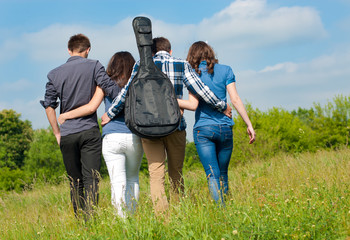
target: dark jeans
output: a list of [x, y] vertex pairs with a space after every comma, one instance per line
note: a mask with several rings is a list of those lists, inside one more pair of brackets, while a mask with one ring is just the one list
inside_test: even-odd
[[227, 125], [209, 125], [207, 126], [198, 127], [193, 130], [194, 132], [194, 140], [199, 157], [207, 176], [209, 189], [210, 192], [215, 201], [223, 203], [223, 193], [227, 193], [228, 189], [228, 175], [227, 173], [233, 147], [232, 127]]
[[75, 214], [77, 214], [78, 209], [82, 209], [86, 213], [90, 213], [93, 205], [97, 206], [98, 198], [98, 192], [99, 172], [101, 164], [101, 158], [102, 144], [100, 132], [98, 128], [93, 128], [81, 132], [61, 137], [60, 148], [63, 156], [63, 160], [70, 180], [70, 190], [73, 207]]

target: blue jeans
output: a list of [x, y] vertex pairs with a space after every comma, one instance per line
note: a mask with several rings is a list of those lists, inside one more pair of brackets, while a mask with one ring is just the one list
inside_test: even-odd
[[[227, 125], [210, 125], [198, 127], [194, 129], [194, 140], [199, 157], [202, 164], [206, 173], [210, 193], [216, 202], [224, 203], [223, 197], [223, 193], [227, 194], [228, 188], [228, 177], [227, 173], [233, 147], [232, 127]], [[220, 183], [221, 180], [222, 186]]]

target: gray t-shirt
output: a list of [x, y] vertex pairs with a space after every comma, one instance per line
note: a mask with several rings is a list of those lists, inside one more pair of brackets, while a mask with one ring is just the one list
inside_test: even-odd
[[[55, 109], [60, 104], [60, 113], [63, 113], [72, 110], [88, 103], [94, 95], [97, 85], [101, 87], [107, 96], [114, 98], [118, 95], [120, 88], [114, 81], [110, 79], [101, 63], [98, 61], [85, 58], [78, 56], [71, 56], [66, 63], [54, 69], [47, 74], [48, 80], [46, 85], [45, 100], [40, 102], [45, 109], [50, 106]], [[96, 112], [91, 115], [79, 118], [67, 120], [60, 127], [61, 136], [77, 133], [98, 126], [97, 116]]]

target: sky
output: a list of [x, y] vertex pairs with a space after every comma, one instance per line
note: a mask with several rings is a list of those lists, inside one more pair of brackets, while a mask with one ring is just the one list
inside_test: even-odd
[[[341, 94], [348, 97], [350, 89], [350, 0], [227, 0], [179, 0], [175, 1], [161, 0], [144, 1], [140, 0], [30, 0], [0, 0], [0, 111], [4, 109], [12, 109], [21, 114], [21, 119], [30, 121], [34, 129], [49, 127], [44, 110], [38, 102], [44, 98], [47, 73], [54, 68], [66, 62], [68, 58], [67, 45], [70, 36], [81, 32], [89, 37], [92, 45], [89, 58], [99, 60], [105, 67], [113, 54], [118, 51], [129, 51], [139, 60], [135, 38], [132, 27], [132, 19], [137, 16], [147, 16], [152, 22], [153, 37], [164, 36], [170, 40], [174, 57], [186, 58], [188, 50], [192, 43], [200, 40], [207, 41], [213, 48], [220, 63], [231, 66], [236, 76], [236, 87], [242, 100], [263, 111], [276, 107], [288, 110], [296, 110], [300, 107], [309, 109], [316, 103], [324, 104]], [[188, 140], [192, 140], [192, 128], [194, 116], [193, 112], [186, 112], [185, 116], [188, 123]], [[98, 111], [100, 117], [103, 112], [103, 105]]]

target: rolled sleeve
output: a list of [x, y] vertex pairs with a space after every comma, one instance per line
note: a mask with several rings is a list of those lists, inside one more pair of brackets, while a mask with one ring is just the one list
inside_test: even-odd
[[46, 90], [44, 100], [41, 100], [40, 103], [46, 110], [47, 107], [51, 107], [55, 109], [58, 107], [59, 103], [57, 100], [58, 100], [58, 96], [57, 92], [54, 87], [52, 83], [49, 81], [46, 85]]
[[226, 81], [226, 85], [228, 85], [234, 82], [236, 82], [235, 76], [233, 72], [232, 68], [228, 68], [227, 72], [226, 76], [227, 74]]

